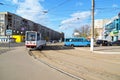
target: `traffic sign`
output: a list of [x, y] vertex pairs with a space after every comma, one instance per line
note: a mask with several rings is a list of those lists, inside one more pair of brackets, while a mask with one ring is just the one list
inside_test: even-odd
[[12, 35], [12, 30], [8, 29], [6, 31], [6, 35]]

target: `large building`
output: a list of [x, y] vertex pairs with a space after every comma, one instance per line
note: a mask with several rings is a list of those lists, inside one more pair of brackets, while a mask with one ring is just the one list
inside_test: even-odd
[[111, 22], [110, 20], [105, 26], [104, 31], [104, 38], [110, 41], [113, 41], [120, 40], [120, 14], [119, 12], [119, 16], [117, 16], [112, 19], [111, 18]]
[[[7, 40], [3, 40], [8, 37], [6, 34], [6, 30], [10, 29], [11, 31], [12, 29], [12, 34], [11, 38], [13, 35], [20, 35], [18, 36], [25, 35], [25, 32], [28, 31], [33, 31], [31, 30], [36, 31], [40, 31], [44, 39], [49, 40], [59, 40], [60, 38], [64, 38], [64, 34], [62, 33], [60, 33], [51, 29], [47, 27], [34, 22], [30, 20], [24, 18], [12, 13], [8, 12], [0, 12], [0, 42], [3, 42]], [[21, 42], [20, 40], [19, 42]]]

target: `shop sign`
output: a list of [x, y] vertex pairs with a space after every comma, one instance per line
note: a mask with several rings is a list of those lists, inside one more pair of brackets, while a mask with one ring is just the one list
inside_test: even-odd
[[12, 35], [12, 30], [8, 29], [6, 31], [6, 35]]
[[112, 32], [114, 33], [112, 34], [115, 34], [120, 33], [118, 32], [120, 31], [116, 30]]

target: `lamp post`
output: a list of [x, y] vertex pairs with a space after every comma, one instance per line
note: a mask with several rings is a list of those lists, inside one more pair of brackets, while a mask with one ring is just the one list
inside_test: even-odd
[[91, 42], [90, 51], [94, 51], [94, 9], [95, 5], [94, 0], [92, 0], [92, 12], [90, 13], [92, 13], [91, 17], [92, 19], [91, 24], [92, 22], [91, 27]]

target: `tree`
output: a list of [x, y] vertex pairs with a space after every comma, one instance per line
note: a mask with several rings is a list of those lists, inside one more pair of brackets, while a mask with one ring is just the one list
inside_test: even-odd
[[73, 35], [75, 37], [80, 37], [80, 33], [78, 29], [75, 29]]
[[94, 37], [95, 39], [99, 36], [99, 32], [98, 34], [96, 27], [94, 30]]
[[75, 36], [74, 34], [74, 37], [86, 37], [90, 36], [90, 26], [88, 25], [84, 25], [79, 28], [74, 30], [74, 33], [79, 33], [79, 35]]

